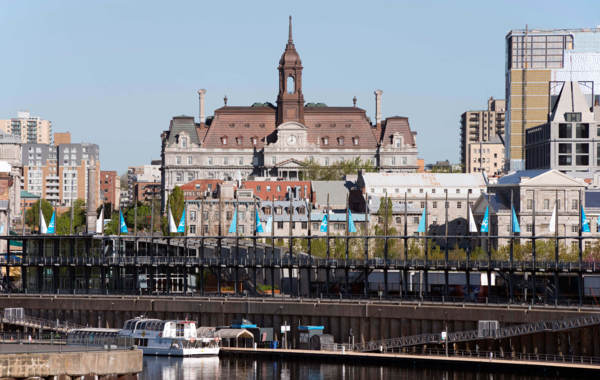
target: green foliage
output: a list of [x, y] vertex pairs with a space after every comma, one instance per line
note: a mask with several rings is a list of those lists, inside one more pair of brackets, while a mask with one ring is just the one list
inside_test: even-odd
[[[85, 203], [82, 199], [77, 199], [72, 207], [73, 209], [73, 233], [76, 234], [85, 231], [86, 227], [86, 216]], [[56, 223], [56, 228], [57, 234], [64, 235], [70, 234], [71, 226], [71, 207], [67, 211], [58, 216]]]
[[131, 230], [132, 234], [135, 225], [137, 225], [137, 232], [145, 230], [149, 231], [151, 222], [151, 206], [138, 201], [137, 210], [137, 223], [136, 222], [136, 210], [133, 206], [128, 208], [124, 217], [127, 225]]
[[[179, 186], [175, 186], [168, 198], [168, 206], [171, 210], [175, 224], [177, 225], [182, 216], [185, 205], [184, 195], [183, 192]], [[168, 234], [168, 219], [166, 219], [166, 223], [163, 227], [163, 233]], [[167, 212], [166, 218], [168, 218], [168, 210]]]
[[[120, 219], [118, 210], [117, 212], [112, 212], [112, 214], [110, 218], [110, 221], [105, 225], [104, 229], [104, 233], [108, 235], [119, 235]], [[107, 215], [105, 215], [105, 218], [107, 218]]]
[[[25, 222], [32, 231], [38, 231], [40, 223], [39, 220], [39, 213], [40, 201], [38, 201], [33, 204], [31, 208], [26, 211], [25, 218]], [[49, 202], [44, 199], [41, 199], [42, 210], [46, 223], [49, 223], [51, 217], [53, 212], [53, 206]]]
[[304, 170], [302, 173], [302, 180], [341, 180], [346, 175], [357, 174], [359, 169], [361, 169], [365, 172], [371, 172], [375, 171], [375, 167], [371, 161], [364, 162], [357, 156], [355, 159], [351, 160], [338, 161], [328, 166], [323, 166], [319, 164], [312, 158], [303, 162]]

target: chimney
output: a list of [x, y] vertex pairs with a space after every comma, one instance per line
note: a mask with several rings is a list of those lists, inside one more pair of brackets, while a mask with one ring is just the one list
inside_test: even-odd
[[97, 220], [96, 206], [98, 194], [98, 180], [96, 172], [96, 163], [93, 161], [91, 161], [87, 170], [88, 170], [87, 202], [86, 219], [87, 230], [88, 234], [92, 234], [96, 232], [96, 218]]
[[380, 128], [381, 124], [381, 99], [383, 91], [378, 89], [373, 93], [375, 94], [376, 108], [375, 118], [376, 120], [376, 127]]
[[199, 120], [201, 124], [205, 124], [205, 98], [206, 90], [204, 89], [200, 89], [199, 91], [198, 89], [199, 101]]

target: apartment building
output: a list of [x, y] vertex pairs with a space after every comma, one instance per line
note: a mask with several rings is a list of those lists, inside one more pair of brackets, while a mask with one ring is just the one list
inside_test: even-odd
[[[505, 100], [497, 99], [490, 97], [487, 103], [487, 110], [473, 110], [464, 112], [461, 116], [461, 161], [463, 172], [468, 173], [473, 173], [485, 170], [488, 175], [494, 175], [503, 169], [502, 166], [498, 167], [494, 167], [493, 163], [504, 165], [504, 161], [503, 157], [499, 160], [487, 160], [487, 158], [492, 158], [494, 153], [497, 154], [499, 149], [502, 157], [504, 154], [503, 138], [505, 131], [505, 114], [506, 104]], [[483, 157], [479, 155], [485, 153], [489, 150], [490, 154], [493, 149], [492, 157]], [[493, 146], [479, 147], [483, 143], [493, 143]], [[474, 151], [485, 149], [480, 151], [473, 155]], [[480, 165], [487, 163], [488, 162], [492, 165]]]
[[[97, 144], [81, 143], [64, 143], [57, 146], [49, 144], [24, 144], [22, 151], [23, 181], [23, 189], [47, 200], [55, 206], [71, 206], [76, 199], [87, 200], [88, 178], [88, 168], [95, 167], [96, 178], [91, 179], [98, 184], [100, 180], [100, 171], [99, 148]], [[98, 194], [95, 198], [98, 204], [101, 198]], [[100, 186], [95, 187], [99, 192]]]
[[23, 143], [52, 144], [52, 123], [48, 120], [43, 119], [39, 117], [33, 116], [32, 117], [28, 111], [20, 111], [15, 118], [0, 120], [0, 130], [8, 134], [16, 136]]

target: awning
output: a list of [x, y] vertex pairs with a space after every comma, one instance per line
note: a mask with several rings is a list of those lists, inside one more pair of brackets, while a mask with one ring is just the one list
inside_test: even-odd
[[252, 333], [245, 329], [221, 329], [216, 332], [216, 334], [219, 338], [223, 339], [227, 339], [236, 338], [234, 339], [243, 338], [254, 339], [254, 337]]

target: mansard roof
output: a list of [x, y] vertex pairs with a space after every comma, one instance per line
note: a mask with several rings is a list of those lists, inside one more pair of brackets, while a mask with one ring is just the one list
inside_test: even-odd
[[404, 144], [412, 146], [416, 146], [414, 135], [410, 128], [409, 122], [407, 117], [394, 116], [394, 117], [387, 118], [384, 122], [384, 127], [382, 128], [381, 141], [381, 145], [385, 147], [393, 144], [392, 138], [394, 134], [400, 134], [403, 138]]
[[200, 141], [198, 134], [197, 128], [197, 124], [195, 124], [193, 116], [188, 116], [183, 115], [174, 117], [171, 121], [168, 136], [168, 143], [175, 143], [178, 136], [182, 133], [186, 133], [190, 138], [191, 143], [199, 145]]

